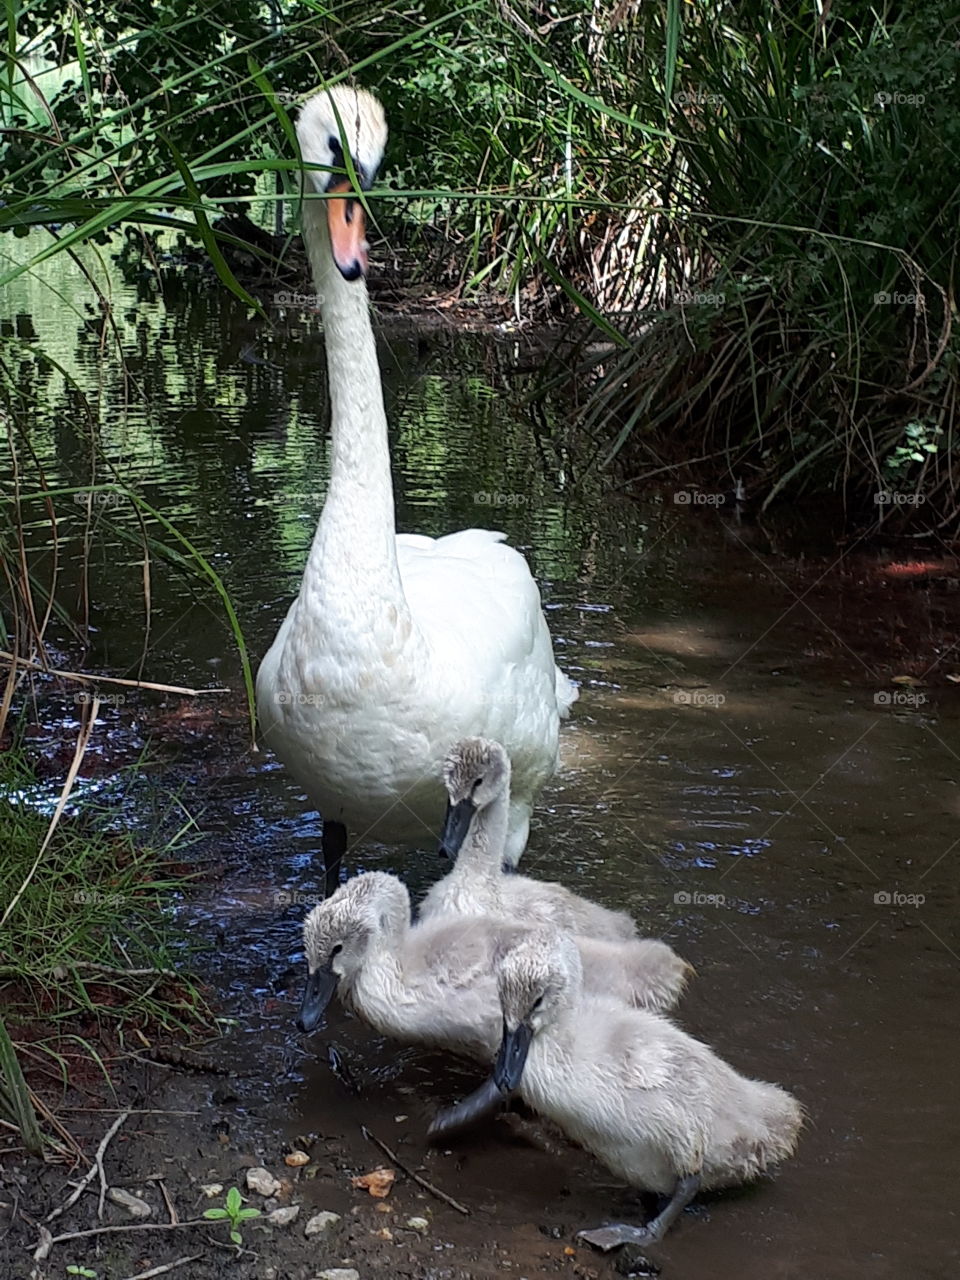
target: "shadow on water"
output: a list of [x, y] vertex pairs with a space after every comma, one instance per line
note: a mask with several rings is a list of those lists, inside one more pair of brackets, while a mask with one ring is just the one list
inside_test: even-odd
[[[725, 515], [654, 497], [629, 505], [577, 470], [578, 443], [517, 408], [532, 358], [512, 337], [417, 336], [387, 327], [381, 334], [400, 528], [439, 533], [477, 523], [502, 528], [526, 551], [541, 582], [559, 659], [581, 684], [581, 698], [563, 741], [564, 768], [544, 795], [524, 867], [634, 911], [646, 932], [667, 938], [699, 971], [678, 1018], [741, 1069], [795, 1090], [810, 1114], [797, 1159], [753, 1193], [718, 1197], [687, 1219], [661, 1250], [670, 1275], [760, 1278], [941, 1276], [958, 1255], [953, 1210], [942, 1187], [960, 1138], [949, 1082], [959, 1043], [954, 1008], [958, 960], [958, 704], [944, 630], [952, 599], [902, 589], [883, 555], [849, 553], [842, 571], [763, 549]], [[316, 859], [319, 823], [276, 762], [238, 746], [237, 713], [230, 733], [208, 726], [166, 767], [202, 823], [201, 857], [217, 866], [216, 882], [185, 906], [191, 936], [210, 946], [204, 963], [235, 1026], [225, 1052], [247, 1072], [235, 1125], [256, 1146], [266, 1132], [313, 1133], [329, 1164], [308, 1191], [318, 1206], [344, 1212], [355, 1200], [342, 1173], [379, 1162], [357, 1133], [363, 1122], [477, 1213], [469, 1225], [437, 1209], [439, 1237], [505, 1251], [550, 1274], [574, 1228], [603, 1220], [624, 1203], [608, 1175], [579, 1153], [541, 1151], [506, 1121], [454, 1152], [426, 1152], [422, 1139], [430, 1113], [475, 1083], [473, 1068], [384, 1043], [337, 1010], [326, 1032], [305, 1043], [292, 1028], [302, 973], [298, 925], [321, 885]], [[269, 331], [202, 280], [164, 279], [167, 307], [157, 305], [157, 282], [148, 275], [118, 286], [114, 305], [129, 354], [126, 372], [101, 381], [97, 332], [58, 321], [47, 300], [24, 296], [8, 330], [34, 337], [94, 395], [103, 455], [210, 557], [234, 596], [253, 656], [262, 656], [296, 586], [326, 484], [324, 352], [316, 318], [280, 315]], [[157, 565], [145, 673], [152, 679], [240, 688], [239, 669], [223, 617], [193, 580]], [[119, 675], [137, 664], [142, 650], [141, 562], [126, 508], [103, 508], [90, 569], [96, 665]], [[75, 392], [23, 359], [35, 443], [51, 484], [89, 481], [84, 414]], [[416, 895], [440, 872], [434, 857], [366, 846], [352, 852], [351, 867], [401, 871]], [[67, 591], [79, 581], [80, 520], [66, 517], [61, 530]], [[911, 659], [930, 674], [917, 686], [890, 684], [890, 675]], [[131, 732], [131, 707], [105, 710], [105, 733]], [[204, 1126], [223, 1110], [212, 1095], [202, 1103]], [[578, 1253], [606, 1276], [612, 1263]]]

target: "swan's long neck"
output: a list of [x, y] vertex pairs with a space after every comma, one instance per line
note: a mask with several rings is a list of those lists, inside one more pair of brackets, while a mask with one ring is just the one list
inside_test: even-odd
[[355, 614], [357, 602], [366, 599], [376, 611], [390, 604], [406, 610], [396, 557], [395, 518], [387, 428], [379, 367], [364, 281], [345, 281], [333, 261], [324, 201], [303, 201], [303, 228], [324, 327], [331, 412], [331, 469], [329, 489], [308, 558], [300, 596], [317, 595], [317, 604], [339, 613], [338, 602], [347, 600]]
[[508, 827], [509, 811], [509, 790], [505, 787], [492, 801], [477, 812], [471, 823], [469, 831], [457, 856], [456, 872], [461, 878], [474, 877], [482, 878], [490, 888], [496, 888], [500, 883], [502, 863]]

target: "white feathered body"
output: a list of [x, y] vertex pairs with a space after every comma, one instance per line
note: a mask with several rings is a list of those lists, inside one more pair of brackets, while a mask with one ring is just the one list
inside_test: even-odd
[[657, 1014], [623, 1008], [610, 1000], [587, 998], [557, 1023], [533, 1036], [521, 1083], [521, 1094], [531, 1107], [557, 1123], [569, 1137], [597, 1156], [612, 1172], [635, 1187], [668, 1195], [681, 1175], [700, 1172], [705, 1189], [748, 1181], [793, 1152], [802, 1121], [802, 1110], [794, 1098], [779, 1087], [742, 1076], [709, 1049]]
[[538, 589], [521, 554], [504, 544], [500, 533], [469, 530], [438, 539], [403, 534], [396, 539], [398, 566], [409, 615], [388, 603], [379, 611], [345, 591], [339, 594], [305, 582], [258, 671], [257, 689], [263, 736], [327, 819], [341, 821], [360, 836], [421, 844], [437, 836], [443, 816], [442, 762], [451, 743], [469, 733], [481, 733], [501, 740], [511, 757], [515, 781], [505, 857], [515, 863], [524, 848], [534, 797], [556, 767], [561, 707], [566, 712], [576, 692], [556, 666]]
[[609, 909], [586, 898], [555, 882], [543, 882], [517, 874], [503, 874], [501, 857], [481, 865], [473, 861], [467, 848], [461, 850], [452, 871], [431, 887], [420, 906], [420, 918], [431, 919], [458, 914], [488, 914], [502, 919], [517, 920], [531, 927], [553, 926], [586, 937], [614, 942], [634, 939], [637, 935], [637, 925], [628, 913]]
[[[310, 920], [338, 917], [345, 935], [362, 936], [364, 942], [350, 945], [336, 960], [339, 999], [382, 1034], [410, 1043], [452, 1050], [488, 1063], [494, 1059], [502, 1035], [502, 1015], [496, 975], [497, 957], [531, 933], [523, 924], [479, 916], [437, 920], [411, 925], [409, 893], [399, 878], [378, 871], [353, 878], [311, 913]], [[648, 1002], [651, 1007], [663, 1007], [679, 996], [689, 968], [662, 943], [646, 941], [617, 944], [574, 938], [583, 974], [583, 988], [589, 999], [622, 1000], [624, 1004]], [[632, 963], [624, 962], [632, 947], [637, 950]]]

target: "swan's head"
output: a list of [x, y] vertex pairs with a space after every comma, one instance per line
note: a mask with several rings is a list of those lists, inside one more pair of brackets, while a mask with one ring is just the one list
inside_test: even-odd
[[496, 741], [478, 738], [460, 740], [449, 752], [444, 763], [443, 776], [448, 795], [448, 806], [439, 849], [441, 856], [455, 858], [477, 814], [509, 792], [511, 767], [509, 757], [504, 747]]
[[558, 1021], [574, 1004], [582, 984], [582, 967], [579, 952], [572, 937], [555, 930], [532, 931], [501, 955], [497, 965], [497, 983], [503, 1017], [503, 1038], [494, 1068], [494, 1080], [502, 1093], [511, 1093], [519, 1086], [530, 1045], [537, 1033]]
[[356, 876], [337, 889], [332, 896], [312, 909], [304, 923], [304, 943], [308, 968], [308, 978], [297, 1023], [300, 1030], [309, 1033], [316, 1029], [341, 980], [352, 981], [362, 965], [374, 939], [394, 932], [410, 920], [410, 900], [406, 887], [395, 877], [379, 871]]
[[378, 100], [368, 91], [338, 84], [309, 99], [300, 111], [296, 126], [302, 156], [305, 163], [325, 166], [341, 172], [328, 172], [315, 169], [307, 170], [307, 181], [319, 193], [343, 193], [342, 198], [325, 201], [333, 259], [346, 280], [355, 280], [366, 273], [367, 261], [364, 214], [360, 203], [351, 193], [353, 189], [350, 179], [344, 173], [348, 154], [363, 190], [372, 186], [384, 152], [387, 130], [383, 109]]

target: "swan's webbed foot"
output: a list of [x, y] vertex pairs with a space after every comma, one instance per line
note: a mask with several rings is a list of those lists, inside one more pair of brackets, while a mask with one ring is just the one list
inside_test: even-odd
[[660, 1212], [643, 1227], [620, 1223], [611, 1223], [595, 1229], [578, 1232], [576, 1237], [605, 1252], [625, 1244], [648, 1245], [659, 1243], [666, 1233], [699, 1190], [701, 1179], [699, 1174], [691, 1174], [679, 1178], [668, 1202]]
[[341, 865], [347, 846], [347, 829], [343, 823], [324, 820], [322, 828], [321, 847], [324, 869], [324, 898], [329, 898], [339, 886]]

